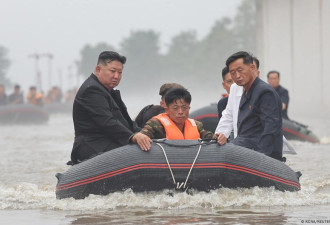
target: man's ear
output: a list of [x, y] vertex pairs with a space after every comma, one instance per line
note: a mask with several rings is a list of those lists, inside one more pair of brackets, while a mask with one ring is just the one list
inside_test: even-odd
[[100, 72], [101, 68], [98, 64], [95, 68], [95, 73], [98, 74]]
[[165, 103], [164, 106], [163, 106], [166, 113], [170, 112], [169, 111], [169, 109], [166, 105]]
[[252, 64], [251, 62], [250, 67], [252, 70], [256, 70], [256, 66], [253, 62]]
[[160, 104], [164, 109], [166, 106], [166, 105], [164, 101], [162, 100], [161, 99]]

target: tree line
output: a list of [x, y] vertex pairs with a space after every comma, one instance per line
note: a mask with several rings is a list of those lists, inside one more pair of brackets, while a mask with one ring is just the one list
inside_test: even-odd
[[[153, 30], [142, 30], [132, 31], [129, 36], [122, 40], [119, 47], [115, 48], [111, 43], [99, 43], [94, 46], [87, 44], [80, 50], [80, 58], [78, 61], [78, 71], [81, 76], [88, 77], [95, 66], [99, 53], [105, 50], [115, 50], [128, 58], [124, 68], [124, 77], [120, 86], [126, 90], [134, 92], [137, 85], [143, 89], [158, 90], [160, 85], [165, 82], [176, 82], [181, 83], [188, 87], [194, 88], [198, 88], [200, 84], [204, 84], [211, 89], [219, 89], [221, 80], [221, 71], [228, 56], [239, 50], [249, 51], [253, 53], [257, 52], [257, 19], [256, 19], [258, 4], [260, 4], [260, 0], [243, 0], [237, 10], [237, 14], [232, 19], [227, 17], [217, 21], [206, 36], [200, 40], [197, 39], [197, 33], [193, 30], [183, 31], [172, 38], [166, 53], [161, 53], [160, 48], [160, 34]], [[7, 85], [11, 82], [4, 76], [10, 64], [10, 60], [6, 57], [7, 49], [0, 46], [0, 83]]]
[[195, 88], [203, 84], [211, 89], [219, 89], [221, 80], [221, 71], [225, 64], [227, 57], [236, 51], [243, 50], [255, 53], [257, 50], [257, 11], [259, 0], [243, 0], [240, 6], [238, 7], [236, 16], [232, 19], [226, 17], [215, 22], [208, 34], [202, 39], [198, 41], [196, 31], [193, 30], [183, 31], [172, 38], [166, 53], [160, 53], [160, 34], [153, 30], [142, 30], [132, 31], [129, 36], [123, 39], [118, 49], [108, 43], [100, 43], [92, 46], [88, 44], [84, 46], [80, 53], [81, 57], [78, 66], [80, 74], [85, 77], [89, 76], [95, 66], [97, 57], [99, 53], [105, 50], [110, 50], [117, 51], [127, 57], [127, 62], [124, 68], [123, 79], [121, 84], [121, 88], [125, 88], [125, 92], [136, 92], [136, 86], [154, 91], [158, 89], [161, 84], [165, 82], [178, 82], [188, 87]]

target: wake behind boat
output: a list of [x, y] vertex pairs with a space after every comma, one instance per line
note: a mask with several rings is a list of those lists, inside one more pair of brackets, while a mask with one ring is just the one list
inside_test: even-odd
[[158, 141], [154, 140], [148, 152], [141, 151], [137, 145], [127, 145], [104, 153], [73, 166], [63, 173], [56, 174], [58, 181], [56, 189], [56, 195], [58, 199], [73, 197], [77, 199], [84, 198], [91, 194], [98, 195], [106, 195], [110, 193], [130, 189], [136, 192], [151, 191], [157, 191], [167, 189], [178, 189], [182, 190], [193, 189], [200, 191], [208, 191], [222, 187], [233, 188], [248, 188], [256, 186], [263, 187], [273, 187], [282, 191], [296, 191], [300, 190], [299, 178], [301, 174], [295, 172], [284, 163], [257, 152], [238, 146], [229, 143], [221, 147], [215, 142], [202, 142], [198, 140], [164, 140]]

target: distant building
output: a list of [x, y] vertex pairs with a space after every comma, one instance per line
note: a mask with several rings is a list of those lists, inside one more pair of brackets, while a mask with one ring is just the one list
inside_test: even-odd
[[295, 114], [304, 115], [319, 115], [320, 112], [324, 115], [329, 115], [330, 111], [330, 69], [329, 65], [330, 47], [330, 1], [326, 0], [263, 0], [258, 3], [257, 15], [259, 24], [258, 39], [258, 53], [256, 54], [261, 60], [261, 70], [264, 77], [269, 70], [277, 70], [281, 72], [281, 84], [289, 90], [290, 98], [289, 114], [294, 117]]

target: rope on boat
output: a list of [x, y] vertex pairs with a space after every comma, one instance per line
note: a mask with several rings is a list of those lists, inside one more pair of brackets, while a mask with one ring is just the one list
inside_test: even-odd
[[201, 150], [202, 144], [199, 146], [199, 149], [193, 162], [187, 177], [185, 182], [183, 188], [186, 188], [186, 185], [192, 170], [195, 163], [198, 157]]
[[199, 148], [195, 158], [191, 166], [188, 174], [186, 179], [184, 183], [176, 182], [173, 172], [171, 167], [165, 150], [161, 144], [157, 143], [156, 144], [161, 148], [163, 152], [169, 169], [173, 180], [174, 186], [176, 183], [176, 189], [178, 190], [187, 188], [186, 187], [186, 185], [190, 176], [192, 170], [198, 157], [201, 150], [202, 144], [203, 146], [203, 140], [199, 146]]

